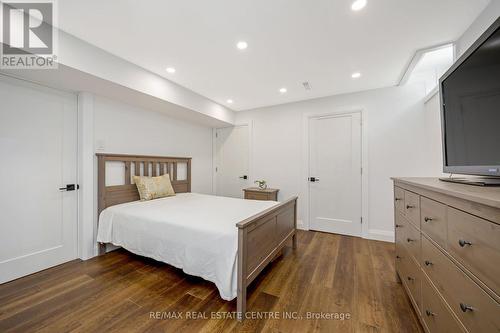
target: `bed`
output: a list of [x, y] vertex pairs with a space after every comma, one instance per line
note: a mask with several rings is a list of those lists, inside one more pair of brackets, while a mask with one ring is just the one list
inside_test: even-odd
[[[110, 243], [124, 248], [131, 252], [158, 260], [182, 269], [185, 273], [201, 277], [215, 284], [222, 298], [229, 301], [237, 297], [237, 313], [240, 320], [244, 319], [246, 310], [246, 287], [254, 280], [267, 264], [273, 260], [290, 240], [296, 249], [296, 212], [297, 196], [283, 202], [247, 200], [191, 193], [191, 158], [104, 154], [97, 154], [98, 164], [98, 205], [99, 219], [97, 240], [100, 245], [100, 253], [105, 253], [105, 244]], [[136, 185], [131, 183], [132, 175], [158, 176], [169, 173], [172, 185], [177, 195], [149, 201], [140, 201]], [[105, 179], [112, 178], [108, 168], [123, 174], [119, 185]], [[116, 168], [117, 163], [123, 167]]]

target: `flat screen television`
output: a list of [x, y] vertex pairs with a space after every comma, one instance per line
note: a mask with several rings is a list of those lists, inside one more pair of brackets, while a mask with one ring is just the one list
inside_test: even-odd
[[485, 177], [481, 184], [475, 185], [489, 185], [489, 183], [500, 183], [500, 17], [495, 22], [454, 64], [440, 79], [441, 116], [443, 140], [443, 152], [444, 172], [454, 174], [477, 175]]

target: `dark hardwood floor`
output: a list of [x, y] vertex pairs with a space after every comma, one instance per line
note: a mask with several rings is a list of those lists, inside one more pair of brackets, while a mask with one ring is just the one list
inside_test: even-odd
[[[298, 239], [298, 249], [295, 253], [289, 248], [267, 268], [251, 286], [249, 292], [249, 310], [253, 316], [265, 316], [262, 320], [248, 319], [241, 323], [230, 317], [236, 309], [235, 301], [227, 302], [220, 298], [214, 285], [201, 279], [186, 275], [179, 269], [120, 250], [86, 261], [77, 260], [4, 284], [0, 286], [0, 332], [163, 332], [214, 332], [235, 331], [258, 332], [422, 332], [421, 328], [401, 285], [396, 282], [393, 244], [323, 233], [300, 231]], [[291, 317], [303, 316], [302, 320], [284, 318], [285, 314]], [[308, 313], [314, 317], [307, 319]]]

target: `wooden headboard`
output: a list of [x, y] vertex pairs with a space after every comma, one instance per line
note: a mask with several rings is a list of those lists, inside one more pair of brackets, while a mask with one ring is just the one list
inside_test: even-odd
[[[99, 153], [96, 154], [98, 161], [98, 214], [106, 208], [115, 205], [139, 200], [139, 194], [136, 185], [131, 183], [132, 175], [149, 176], [159, 176], [165, 174], [169, 174], [171, 179], [172, 185], [176, 193], [180, 193], [191, 192], [191, 158], [185, 157], [172, 157], [114, 154]], [[124, 184], [116, 185], [106, 186], [106, 167], [108, 162], [123, 163], [124, 177]], [[181, 164], [186, 164], [186, 179], [178, 180], [178, 169]]]

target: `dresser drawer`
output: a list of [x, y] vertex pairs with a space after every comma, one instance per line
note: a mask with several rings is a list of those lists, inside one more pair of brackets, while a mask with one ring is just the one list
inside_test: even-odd
[[422, 272], [418, 264], [411, 258], [411, 257], [407, 256], [402, 259], [403, 266], [402, 269], [402, 274], [400, 274], [400, 278], [406, 286], [409, 292], [412, 301], [416, 310], [420, 314], [422, 310], [421, 287]]
[[395, 210], [404, 214], [405, 210], [404, 199], [404, 190], [398, 187], [394, 187], [394, 200]]
[[425, 233], [439, 245], [444, 248], [446, 247], [447, 219], [446, 210], [447, 212], [447, 207], [440, 203], [430, 199], [423, 197], [422, 196], [420, 201], [421, 209], [421, 230]]
[[245, 192], [245, 199], [256, 200], [270, 200], [269, 196], [267, 193], [249, 192]]
[[448, 208], [448, 250], [451, 255], [473, 273], [478, 278], [487, 285], [498, 295], [500, 295], [500, 226], [482, 219], [452, 208]]
[[429, 333], [456, 332], [465, 332], [464, 328], [450, 311], [442, 298], [438, 294], [426, 276], [423, 273], [422, 282], [422, 317], [428, 329]]
[[419, 230], [420, 228], [420, 196], [414, 193], [407, 191], [406, 190], [404, 195], [405, 199], [405, 203], [404, 207], [405, 211], [405, 215], [411, 223], [413, 223]]
[[405, 231], [403, 243], [404, 243], [409, 253], [414, 259], [418, 263], [420, 263], [421, 253], [421, 236], [420, 231], [415, 228], [412, 224], [408, 223]]
[[500, 329], [500, 305], [485, 292], [435, 246], [426, 237], [422, 237], [422, 267], [431, 280], [443, 296], [450, 307], [469, 332], [498, 332]]

